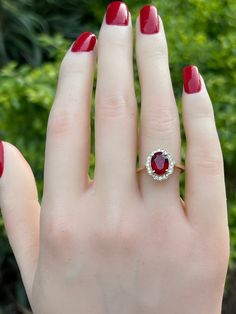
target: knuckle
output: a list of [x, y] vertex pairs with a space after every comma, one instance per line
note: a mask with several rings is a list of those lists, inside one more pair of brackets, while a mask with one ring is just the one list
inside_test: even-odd
[[115, 239], [115, 241], [119, 247], [126, 251], [134, 247], [135, 241], [136, 237], [137, 239], [136, 232], [136, 228], [130, 224], [122, 224], [120, 228], [117, 236]]
[[[160, 60], [168, 60], [168, 49], [166, 41], [162, 40], [159, 40], [157, 44], [155, 41], [151, 41], [149, 45], [143, 45], [141, 49], [143, 57], [152, 61], [153, 61], [155, 65], [155, 61]], [[153, 64], [152, 65], [153, 67]]]
[[195, 151], [191, 154], [194, 156], [193, 164], [194, 164], [196, 168], [199, 168], [204, 171], [205, 174], [213, 174], [218, 175], [223, 173], [223, 158], [219, 148], [219, 152], [212, 152], [211, 150], [207, 149], [203, 151], [203, 150], [200, 149]]
[[136, 109], [135, 111], [136, 106], [132, 103], [128, 97], [121, 95], [114, 94], [114, 95], [105, 96], [100, 100], [97, 102], [99, 103], [96, 108], [96, 114], [102, 119], [112, 119], [114, 118], [127, 116], [132, 117], [136, 114]]
[[68, 112], [64, 111], [50, 112], [48, 127], [48, 133], [57, 136], [59, 136], [67, 132], [69, 128], [70, 122], [69, 124], [69, 119]]
[[78, 113], [69, 112], [68, 110], [58, 109], [50, 112], [50, 114], [48, 124], [48, 133], [53, 135], [54, 136], [58, 137], [64, 134], [66, 134], [70, 132], [74, 124], [74, 122], [78, 120]]
[[190, 119], [196, 120], [196, 122], [202, 121], [200, 122], [203, 123], [206, 125], [210, 125], [208, 126], [214, 127], [215, 124], [214, 119], [214, 115], [211, 109], [212, 108], [203, 108], [205, 109], [189, 113]]
[[118, 252], [121, 254], [127, 254], [133, 250], [135, 246], [135, 244], [137, 237], [135, 229], [135, 226], [120, 223], [115, 226], [110, 226], [102, 229], [98, 229], [92, 236], [92, 245], [97, 252], [99, 254], [112, 255]]
[[157, 111], [150, 111], [146, 114], [142, 116], [142, 128], [145, 135], [149, 135], [152, 137], [153, 135], [160, 134], [172, 133], [176, 131], [178, 128], [178, 118], [170, 109], [166, 108], [162, 107], [164, 108], [159, 108], [159, 110]]
[[67, 225], [64, 221], [60, 221], [60, 220], [55, 218], [53, 219], [48, 219], [43, 228], [42, 237], [43, 242], [46, 247], [52, 248], [56, 250], [67, 246], [73, 242], [74, 236], [72, 229], [68, 223]]

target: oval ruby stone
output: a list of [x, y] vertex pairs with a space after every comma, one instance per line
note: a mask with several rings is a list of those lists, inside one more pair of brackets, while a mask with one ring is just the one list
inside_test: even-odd
[[164, 175], [168, 169], [169, 167], [169, 161], [167, 157], [161, 152], [156, 152], [152, 157], [151, 162], [151, 166], [153, 171], [158, 175]]

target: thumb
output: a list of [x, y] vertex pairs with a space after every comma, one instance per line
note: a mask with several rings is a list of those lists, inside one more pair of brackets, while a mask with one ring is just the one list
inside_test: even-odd
[[3, 218], [10, 243], [17, 261], [28, 296], [30, 298], [34, 275], [37, 264], [39, 241], [39, 222], [40, 208], [35, 181], [31, 168], [17, 148], [8, 143], [0, 141], [0, 207], [2, 211]]

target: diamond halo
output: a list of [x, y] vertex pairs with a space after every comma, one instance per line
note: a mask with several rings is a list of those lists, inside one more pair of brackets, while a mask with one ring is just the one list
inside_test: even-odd
[[[145, 165], [146, 168], [148, 173], [154, 180], [161, 181], [165, 180], [173, 173], [174, 169], [175, 163], [170, 153], [166, 150], [158, 148], [158, 149], [151, 152], [147, 157]], [[167, 168], [165, 174], [159, 175], [153, 169], [151, 164], [152, 158], [156, 153], [162, 153], [164, 157], [166, 157], [168, 160], [169, 164], [168, 169]]]

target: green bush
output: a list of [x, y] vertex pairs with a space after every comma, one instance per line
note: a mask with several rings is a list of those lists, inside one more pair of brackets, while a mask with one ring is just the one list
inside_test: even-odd
[[0, 0], [0, 66], [12, 60], [16, 60], [21, 63], [26, 62], [34, 66], [39, 66], [46, 58], [44, 47], [41, 45], [37, 34], [44, 32], [49, 35], [57, 33], [61, 33], [64, 37], [72, 39], [88, 27], [94, 31], [98, 22], [98, 17], [103, 12], [104, 2], [95, 2], [92, 0], [83, 1], [85, 0], [42, 0], [38, 1], [32, 0]]
[[[180, 99], [182, 91], [182, 82], [181, 75], [182, 67], [188, 64], [197, 64], [205, 80], [214, 105], [216, 121], [224, 155], [229, 211], [229, 217], [231, 236], [231, 267], [236, 261], [236, 202], [235, 198], [236, 156], [236, 90], [235, 86], [236, 80], [236, 42], [235, 38], [236, 30], [235, 18], [236, 14], [236, 4], [234, 0], [223, 1], [213, 0], [209, 1], [199, 0], [188, 0], [184, 1], [176, 0], [169, 1], [159, 0], [158, 5], [159, 11], [165, 25], [169, 47], [171, 74], [180, 112], [181, 108]], [[37, 180], [38, 187], [41, 195], [42, 187], [45, 137], [48, 114], [54, 97], [59, 64], [62, 57], [70, 43], [60, 35], [51, 36], [39, 34], [37, 38], [38, 45], [45, 55], [46, 59], [40, 67], [34, 68], [27, 64], [19, 64], [13, 61], [5, 65], [0, 71], [0, 137], [7, 141], [14, 143], [22, 152], [32, 167]], [[87, 1], [83, 4], [87, 11], [88, 16], [94, 16], [94, 21], [86, 23], [97, 33], [105, 8], [99, 2], [93, 3], [90, 7], [91, 1]], [[0, 219], [0, 263], [4, 262], [11, 252]], [[144, 4], [140, 1], [131, 1], [126, 1], [133, 15], [134, 22], [140, 8]], [[135, 67], [135, 84], [138, 101], [140, 106], [140, 90], [137, 78], [137, 72]], [[92, 153], [91, 162], [91, 174], [94, 166], [94, 156]], [[80, 24], [78, 29], [85, 29]], [[183, 135], [183, 146], [185, 146], [185, 140]], [[62, 31], [59, 27], [56, 31]], [[48, 16], [53, 12], [48, 12]], [[94, 134], [92, 136], [94, 142]]]

